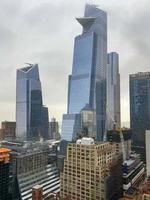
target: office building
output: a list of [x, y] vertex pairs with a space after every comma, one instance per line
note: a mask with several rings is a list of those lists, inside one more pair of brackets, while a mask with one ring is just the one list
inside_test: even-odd
[[16, 122], [13, 122], [5, 121], [1, 123], [1, 127], [0, 131], [2, 135], [2, 137], [1, 135], [2, 139], [13, 140], [16, 138]]
[[139, 154], [131, 153], [130, 156], [131, 157], [127, 159], [129, 160], [124, 161], [123, 166], [123, 187], [124, 191], [128, 191], [130, 188], [135, 187], [133, 188], [138, 188], [140, 184], [144, 179], [145, 175], [145, 170], [144, 163], [141, 161], [140, 156]]
[[59, 125], [59, 123], [57, 122], [55, 118], [54, 119], [53, 117], [49, 123], [49, 135], [50, 139], [60, 140]]
[[150, 130], [146, 130], [146, 165], [147, 177], [150, 177]]
[[61, 189], [60, 194], [61, 198], [71, 199], [76, 200], [80, 199], [81, 200], [85, 200], [89, 199], [93, 200], [106, 199], [110, 199], [114, 200], [119, 198], [122, 194], [122, 159], [118, 156], [116, 156], [116, 152], [115, 145], [111, 144], [107, 142], [105, 143], [101, 142], [96, 144], [92, 138], [83, 138], [74, 143], [68, 143], [67, 154], [64, 164], [64, 169], [62, 174], [61, 172]]
[[73, 60], [72, 73], [69, 77], [68, 90], [68, 99], [67, 114], [63, 115], [62, 130], [61, 137], [62, 135], [62, 140], [70, 141], [75, 138], [77, 133], [81, 131], [80, 122], [77, 121], [80, 120], [79, 115], [82, 109], [88, 104], [90, 108], [95, 111], [96, 135], [96, 140], [101, 141], [103, 140], [103, 134], [105, 130], [106, 112], [106, 79], [107, 57], [107, 14], [96, 6], [91, 4], [86, 4], [85, 10], [84, 17], [77, 18], [77, 20], [83, 28], [82, 34], [77, 36], [75, 39]]
[[133, 143], [135, 150], [141, 154], [143, 159], [145, 160], [145, 132], [146, 130], [150, 130], [150, 103], [149, 99], [150, 95], [150, 72], [141, 72], [139, 73], [130, 75], [130, 118], [131, 128], [133, 131]]
[[120, 110], [120, 82], [119, 65], [119, 56], [116, 52], [112, 52], [108, 54], [107, 74], [107, 106], [106, 110], [107, 114], [107, 119], [106, 126], [107, 130], [111, 130], [115, 128], [119, 128], [121, 127]]
[[0, 148], [0, 200], [9, 200], [9, 164], [10, 166], [9, 161], [9, 156], [10, 150], [5, 148]]
[[39, 74], [38, 66], [37, 64], [31, 65], [33, 64], [29, 64], [29, 66], [22, 68], [17, 70], [17, 74], [16, 93], [16, 135], [18, 140], [39, 140], [42, 136], [43, 140], [48, 138], [48, 109], [43, 106], [42, 94], [41, 85]]
[[2, 145], [4, 146], [8, 146], [11, 150], [10, 159], [11, 163], [10, 168], [10, 188], [12, 195], [12, 199], [29, 200], [33, 199], [32, 198], [32, 188], [38, 185], [39, 185], [43, 188], [42, 197], [43, 199], [50, 195], [52, 193], [58, 193], [60, 190], [60, 179], [56, 161], [57, 159], [56, 154], [57, 156], [57, 152], [54, 151], [54, 146], [57, 144], [47, 141], [43, 142], [39, 141], [41, 142], [30, 143], [32, 142], [19, 143], [3, 142]]

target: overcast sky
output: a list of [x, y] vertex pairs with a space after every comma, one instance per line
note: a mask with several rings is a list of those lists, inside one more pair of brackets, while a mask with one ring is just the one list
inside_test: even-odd
[[[75, 36], [81, 33], [81, 26], [76, 22], [75, 17], [83, 16], [85, 0], [4, 0], [0, 0], [0, 121], [7, 120], [15, 120], [15, 101], [16, 69], [24, 66], [25, 62], [35, 63], [39, 64], [44, 100], [44, 104], [49, 107], [49, 113], [50, 117], [54, 116], [61, 122], [62, 113], [66, 113], [68, 76], [71, 71], [74, 40]], [[141, 71], [150, 71], [150, 0], [96, 0], [92, 0], [108, 13], [108, 51], [117, 51], [120, 56], [121, 90], [122, 121], [125, 122], [129, 121], [129, 82], [128, 77], [130, 73], [135, 73]]]

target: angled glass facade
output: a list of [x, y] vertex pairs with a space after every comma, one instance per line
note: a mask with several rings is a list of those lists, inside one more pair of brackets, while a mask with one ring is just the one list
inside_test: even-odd
[[[103, 138], [103, 134], [105, 130], [106, 112], [106, 79], [107, 57], [107, 14], [103, 11], [98, 8], [94, 5], [86, 4], [84, 16], [85, 17], [77, 18], [77, 21], [82, 25], [83, 29], [83, 33], [75, 38], [74, 51], [73, 62], [72, 73], [69, 77], [68, 98], [68, 108], [67, 113], [68, 115], [72, 114], [77, 115], [75, 114], [80, 114], [81, 110], [88, 104], [91, 109], [95, 111], [96, 115], [96, 139], [101, 141]], [[68, 138], [73, 139], [76, 135], [76, 133], [70, 131], [70, 136], [66, 136], [65, 132], [63, 129], [65, 123], [67, 127], [66, 120], [63, 120], [62, 131], [62, 138], [68, 140]]]
[[[46, 134], [44, 127], [46, 122], [48, 128], [48, 117], [47, 119], [48, 112], [43, 112], [44, 107], [43, 106], [42, 98], [41, 83], [39, 77], [38, 65], [36, 63], [35, 65], [31, 65], [28, 67], [22, 68], [17, 70], [17, 74], [16, 95], [16, 135], [19, 140], [36, 140], [42, 137], [46, 139], [48, 132], [48, 130]], [[43, 123], [43, 119], [45, 119], [44, 121]]]

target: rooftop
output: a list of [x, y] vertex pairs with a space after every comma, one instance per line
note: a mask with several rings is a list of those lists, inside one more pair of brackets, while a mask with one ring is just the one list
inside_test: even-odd
[[94, 141], [94, 139], [92, 138], [83, 137], [82, 139], [78, 139], [76, 143], [76, 144], [87, 145], [91, 145], [95, 144]]

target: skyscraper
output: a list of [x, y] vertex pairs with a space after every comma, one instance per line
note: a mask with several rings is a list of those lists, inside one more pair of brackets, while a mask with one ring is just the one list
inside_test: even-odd
[[[90, 4], [86, 4], [84, 16], [85, 17], [77, 18], [77, 20], [83, 28], [83, 33], [75, 38], [74, 52], [73, 61], [72, 73], [69, 77], [68, 96], [68, 105], [67, 114], [63, 116], [62, 133], [62, 139], [68, 140], [72, 140], [76, 135], [75, 130], [79, 130], [79, 124], [77, 121], [80, 117], [78, 116], [83, 108], [88, 104], [91, 109], [95, 110], [96, 116], [96, 140], [103, 140], [103, 134], [105, 129], [106, 111], [106, 78], [107, 56], [107, 14], [96, 6]], [[78, 128], [74, 127], [77, 123]], [[70, 132], [68, 133], [69, 128]]]
[[40, 78], [39, 77], [39, 73], [38, 66], [39, 65], [36, 64], [32, 65], [27, 66], [29, 67], [22, 68], [17, 70], [16, 102], [16, 134], [18, 139], [21, 140], [37, 140], [41, 137], [42, 137], [47, 140], [48, 133], [48, 129], [46, 134], [45, 130], [48, 125], [48, 109], [43, 106], [42, 94]]
[[119, 65], [119, 56], [116, 52], [112, 52], [108, 54], [107, 74], [107, 111], [107, 123], [106, 125], [108, 130], [110, 130], [114, 129], [114, 124], [116, 128], [120, 128], [121, 124], [120, 123], [120, 82]]
[[[142, 149], [146, 150], [145, 149], [145, 132], [146, 130], [150, 130], [150, 72], [141, 72], [139, 73], [130, 75], [130, 116], [131, 128], [133, 131], [133, 144], [136, 149], [141, 153]], [[143, 152], [144, 154], [145, 157], [145, 152]]]

